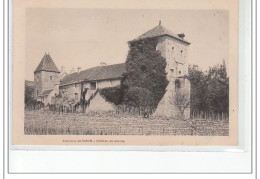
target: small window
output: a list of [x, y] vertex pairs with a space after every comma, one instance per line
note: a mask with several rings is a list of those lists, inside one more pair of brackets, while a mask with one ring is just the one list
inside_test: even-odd
[[180, 87], [181, 89], [181, 84], [179, 80], [176, 80], [175, 83], [175, 90], [179, 89]]
[[183, 50], [181, 50], [181, 56], [183, 56]]
[[96, 82], [91, 82], [91, 90], [95, 90], [96, 88]]
[[179, 74], [181, 74], [181, 71], [179, 71]]
[[174, 52], [174, 47], [172, 47], [172, 52]]
[[75, 93], [75, 100], [78, 100], [78, 93]]
[[174, 73], [174, 69], [170, 69], [171, 73], [172, 76]]
[[50, 76], [50, 80], [52, 80], [52, 76]]

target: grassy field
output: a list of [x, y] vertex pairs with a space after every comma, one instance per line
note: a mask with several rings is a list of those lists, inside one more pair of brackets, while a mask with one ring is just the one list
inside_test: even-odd
[[216, 136], [229, 136], [229, 124], [227, 120], [222, 121], [220, 120], [205, 120], [203, 119], [183, 120], [164, 118], [156, 118], [152, 117], [148, 118], [119, 116], [113, 114], [94, 114], [90, 115], [82, 114], [54, 114], [50, 112], [38, 111], [25, 111], [24, 133], [27, 135], [193, 135]]

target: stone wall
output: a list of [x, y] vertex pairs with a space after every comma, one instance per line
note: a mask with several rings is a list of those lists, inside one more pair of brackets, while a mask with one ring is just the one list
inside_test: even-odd
[[42, 91], [52, 89], [54, 89], [55, 84], [59, 84], [59, 73], [54, 72], [50, 72], [42, 71]]
[[160, 51], [162, 56], [166, 58], [167, 65], [166, 67], [166, 71], [168, 75], [168, 79], [171, 77], [177, 77], [185, 75], [188, 73], [188, 62], [187, 64], [188, 56], [188, 45], [185, 44], [172, 38], [167, 36], [163, 36], [158, 39], [158, 43], [155, 49]]
[[[94, 82], [95, 84], [96, 82], [96, 89], [94, 89], [93, 91], [91, 88], [91, 82], [85, 82], [83, 85], [83, 89], [88, 89], [87, 94], [86, 92], [85, 100], [88, 100], [91, 95], [95, 93], [96, 90], [97, 89], [107, 88], [108, 87], [112, 87], [120, 85], [120, 79], [115, 79], [117, 80], [106, 80]], [[80, 101], [81, 91], [81, 83], [74, 83], [76, 84], [72, 84], [64, 86], [60, 86], [60, 92], [61, 94], [65, 94], [71, 99], [75, 99], [76, 94], [78, 94], [78, 99], [77, 97], [76, 101]]]
[[41, 95], [42, 91], [42, 72], [36, 72], [34, 75], [34, 85], [35, 83], [34, 88], [34, 98], [37, 99], [37, 96], [40, 95]]
[[[181, 115], [180, 110], [173, 103], [173, 97], [175, 94], [176, 87], [175, 85], [175, 81], [178, 80], [181, 82], [181, 90], [186, 93], [189, 97], [190, 95], [190, 82], [182, 77], [188, 74], [188, 45], [175, 39], [171, 37], [165, 36], [158, 38], [158, 43], [155, 49], [160, 51], [162, 56], [166, 58], [167, 65], [166, 68], [167, 78], [169, 82], [169, 83], [166, 89], [166, 92], [159, 104], [156, 110], [154, 115], [157, 116], [163, 116], [179, 118]], [[187, 108], [184, 113], [185, 118], [189, 118], [190, 116], [190, 108]]]
[[[59, 84], [59, 73], [55, 72], [39, 71], [41, 72], [37, 72], [34, 74], [35, 92], [34, 90], [35, 98], [39, 95], [41, 95], [44, 90], [54, 89], [55, 84]], [[37, 89], [38, 91], [38, 95], [37, 94]]]
[[97, 83], [97, 87], [100, 89], [110, 87], [114, 87], [120, 85], [120, 79], [115, 79], [117, 80], [110, 80], [98, 81]]
[[[81, 88], [81, 84], [79, 83], [75, 84], [74, 84], [63, 86], [60, 87], [60, 92], [62, 95], [66, 95], [69, 99], [75, 99], [77, 103], [79, 100], [80, 102]], [[77, 95], [77, 99], [76, 97]]]
[[[175, 78], [170, 81], [166, 89], [166, 91], [163, 97], [159, 103], [155, 112], [153, 115], [156, 116], [164, 116], [178, 118], [182, 118], [181, 113], [177, 106], [174, 103], [174, 99], [176, 94], [176, 90], [178, 90], [188, 98], [186, 99], [190, 99], [190, 84], [189, 80], [181, 78]], [[190, 119], [190, 107], [189, 107], [185, 109], [184, 114], [184, 118], [188, 119], [189, 117]], [[176, 89], [175, 84], [175, 83], [174, 79], [176, 80], [179, 80], [181, 85], [180, 89]]]

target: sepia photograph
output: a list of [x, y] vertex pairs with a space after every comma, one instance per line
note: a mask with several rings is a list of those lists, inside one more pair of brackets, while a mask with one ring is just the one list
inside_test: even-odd
[[228, 48], [229, 42], [228, 11], [222, 10], [119, 10], [111, 9], [107, 10], [79, 9], [26, 9], [25, 82], [24, 134], [29, 135], [191, 135], [214, 136], [229, 136], [229, 101]]
[[203, 3], [198, 0], [198, 4], [193, 7], [183, 3], [168, 2], [171, 7], [175, 4], [175, 8], [161, 8], [156, 4], [142, 8], [121, 6], [121, 9], [112, 3], [97, 4], [93, 3], [85, 4], [83, 0], [76, 4], [60, 4], [59, 1], [36, 3], [15, 1], [13, 19], [13, 114], [12, 126], [13, 144], [56, 145], [156, 145], [164, 146], [173, 145], [237, 145], [238, 127], [238, 32], [237, 9], [228, 3], [214, 1], [214, 7], [209, 3]]
[[7, 5], [8, 23], [6, 57], [7, 88], [6, 115], [6, 152], [7, 169], [9, 173], [87, 174], [102, 173], [127, 173], [208, 174], [252, 173], [255, 123], [253, 119], [253, 82], [254, 62], [249, 60], [252, 56], [252, 44], [254, 37], [250, 31], [251, 10], [250, 2], [234, 0], [151, 0], [147, 1], [123, 0], [14, 0]]

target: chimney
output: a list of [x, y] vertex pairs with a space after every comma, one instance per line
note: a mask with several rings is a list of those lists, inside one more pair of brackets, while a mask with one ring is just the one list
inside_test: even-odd
[[184, 33], [180, 33], [182, 34], [176, 34], [183, 40], [185, 36], [185, 34]]
[[81, 67], [76, 68], [78, 69], [78, 73], [81, 71]]
[[100, 62], [100, 66], [106, 66], [108, 65], [104, 62]]
[[73, 67], [70, 71], [70, 73], [74, 73], [74, 69]]

